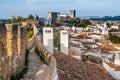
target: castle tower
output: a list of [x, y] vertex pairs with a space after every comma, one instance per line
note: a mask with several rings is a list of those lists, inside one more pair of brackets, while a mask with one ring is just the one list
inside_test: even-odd
[[44, 27], [43, 30], [43, 43], [44, 47], [48, 50], [48, 52], [53, 54], [53, 28], [51, 27]]
[[76, 11], [74, 10], [70, 10], [70, 16], [71, 18], [75, 18], [76, 16]]
[[114, 62], [116, 65], [120, 65], [120, 53], [115, 53], [115, 58]]
[[61, 30], [60, 35], [60, 48], [61, 52], [66, 53], [64, 54], [68, 54], [68, 32], [64, 30]]
[[50, 25], [51, 24], [55, 23], [57, 17], [59, 13], [60, 12], [48, 12], [47, 15], [48, 24], [50, 21]]
[[[10, 69], [10, 75], [13, 74], [17, 73], [16, 72], [16, 70], [17, 66], [16, 66], [18, 61], [17, 58], [16, 54], [17, 56], [16, 50], [17, 52], [17, 48], [14, 47], [16, 47], [16, 43], [17, 39], [15, 39], [16, 37], [15, 33], [17, 33], [16, 28], [12, 25], [14, 24], [5, 24], [7, 32], [6, 33], [6, 47], [7, 47], [6, 51], [7, 55], [6, 55], [9, 59], [9, 64], [8, 65]], [[16, 59], [16, 60], [15, 61], [15, 59]]]

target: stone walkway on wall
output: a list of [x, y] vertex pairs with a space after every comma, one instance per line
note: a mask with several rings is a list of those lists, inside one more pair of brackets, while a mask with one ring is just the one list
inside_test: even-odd
[[25, 74], [23, 79], [20, 80], [34, 80], [35, 76], [35, 75], [39, 69], [40, 67], [43, 63], [40, 59], [36, 52], [34, 51], [34, 47], [30, 50], [29, 57], [29, 61], [28, 72]]

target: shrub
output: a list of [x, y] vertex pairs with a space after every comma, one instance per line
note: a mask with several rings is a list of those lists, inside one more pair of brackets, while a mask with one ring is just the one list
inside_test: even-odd
[[33, 26], [31, 23], [28, 23], [26, 27], [27, 35], [27, 39], [29, 39], [34, 35]]
[[54, 47], [57, 47], [59, 51], [60, 49], [60, 32], [55, 32], [54, 35]]
[[120, 43], [120, 37], [119, 37], [115, 35], [110, 34], [109, 39], [112, 43]]

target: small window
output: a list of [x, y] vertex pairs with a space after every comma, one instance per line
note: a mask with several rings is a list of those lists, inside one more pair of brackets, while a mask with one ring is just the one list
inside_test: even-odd
[[63, 32], [62, 34], [68, 34], [64, 32]]
[[49, 30], [46, 31], [49, 33]]

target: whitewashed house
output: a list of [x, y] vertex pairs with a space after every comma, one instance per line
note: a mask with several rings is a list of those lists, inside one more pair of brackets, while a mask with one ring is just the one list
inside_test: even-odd
[[49, 53], [53, 54], [53, 28], [51, 27], [43, 27], [43, 44], [46, 49], [47, 49]]
[[118, 29], [118, 26], [117, 25], [113, 25], [112, 24], [111, 29]]

